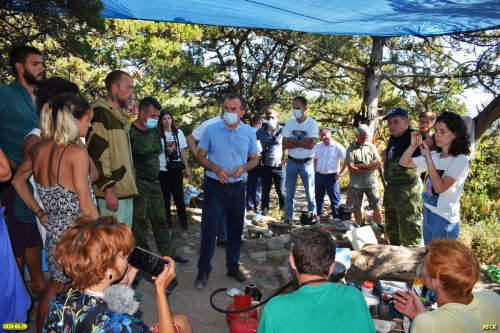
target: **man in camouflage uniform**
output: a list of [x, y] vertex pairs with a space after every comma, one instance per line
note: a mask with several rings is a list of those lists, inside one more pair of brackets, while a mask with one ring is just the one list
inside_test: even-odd
[[130, 136], [132, 155], [135, 171], [136, 183], [139, 195], [138, 197], [134, 198], [134, 208], [133, 215], [132, 232], [136, 240], [137, 246], [149, 250], [146, 232], [147, 219], [151, 224], [156, 244], [159, 251], [162, 256], [170, 256], [177, 262], [182, 263], [186, 263], [190, 261], [178, 255], [171, 242], [160, 184], [158, 179], [159, 169], [159, 154], [163, 152], [157, 125], [161, 107], [158, 101], [151, 97], [147, 97], [140, 101], [138, 119], [133, 122], [130, 131]]
[[[409, 127], [408, 113], [403, 109], [399, 108], [394, 108], [383, 118], [387, 123], [391, 136], [385, 153], [384, 166], [384, 174], [387, 185], [384, 193], [384, 197], [386, 232], [390, 245], [415, 246], [423, 246], [422, 237], [422, 209], [423, 205], [421, 196], [422, 186], [418, 172], [414, 169], [408, 169], [399, 165], [400, 158], [404, 152], [409, 147], [411, 140], [411, 132], [415, 131]], [[420, 150], [415, 150], [414, 157], [420, 155]]]

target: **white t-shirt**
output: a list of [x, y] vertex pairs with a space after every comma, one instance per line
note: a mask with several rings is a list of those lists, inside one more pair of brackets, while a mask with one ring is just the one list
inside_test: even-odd
[[[178, 134], [177, 132], [179, 147], [180, 145], [180, 150], [178, 149], [177, 144], [175, 140], [173, 132], [165, 132], [165, 139], [167, 146], [166, 152], [174, 162], [176, 159], [177, 161], [181, 160], [181, 155], [179, 151], [187, 147], [187, 143], [184, 135], [181, 129], [178, 129]], [[165, 154], [165, 150], [164, 141], [162, 137], [161, 141], [162, 147], [162, 152], [159, 156], [160, 166], [160, 170], [167, 171], [166, 165], [167, 161]]]
[[191, 134], [196, 141], [200, 141], [207, 126], [216, 123], [221, 120], [220, 114], [216, 116], [207, 120], [203, 122], [197, 127], [195, 128]]
[[344, 160], [346, 157], [346, 151], [344, 147], [339, 143], [331, 139], [329, 145], [327, 146], [322, 142], [317, 143], [314, 148], [314, 159], [317, 159], [316, 169], [319, 173], [324, 174], [339, 173], [340, 169], [340, 160]]
[[[467, 156], [462, 154], [455, 157], [451, 156], [440, 158], [441, 153], [437, 152], [433, 152], [431, 156], [438, 173], [441, 177], [448, 176], [454, 179], [455, 183], [445, 191], [439, 194], [434, 192], [431, 183], [430, 177], [426, 176], [424, 184], [424, 190], [423, 197], [424, 205], [434, 213], [446, 219], [451, 223], [456, 223], [460, 222], [460, 196], [463, 191], [463, 187], [469, 171], [469, 160]], [[427, 164], [423, 156], [419, 156], [412, 159], [416, 165], [419, 173], [427, 171]]]
[[[292, 138], [296, 139], [303, 140], [310, 138], [318, 138], [318, 127], [317, 122], [313, 119], [308, 116], [304, 122], [300, 123], [294, 118], [287, 121], [284, 128], [283, 135], [284, 138]], [[288, 155], [294, 158], [299, 159], [303, 159], [313, 157], [313, 149], [299, 148], [288, 149]]]

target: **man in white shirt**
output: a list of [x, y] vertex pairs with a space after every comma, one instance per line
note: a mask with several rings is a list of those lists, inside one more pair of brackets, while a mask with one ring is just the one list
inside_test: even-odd
[[315, 192], [317, 215], [321, 216], [324, 204], [325, 191], [330, 199], [332, 210], [332, 218], [338, 218], [339, 208], [341, 203], [339, 181], [346, 171], [346, 166], [345, 162], [340, 170], [340, 161], [345, 159], [346, 155], [346, 151], [344, 147], [333, 139], [330, 132], [326, 127], [319, 131], [319, 136], [322, 141], [316, 144], [314, 148], [314, 164], [316, 168], [315, 179]]
[[308, 202], [308, 211], [316, 212], [314, 177], [313, 151], [318, 135], [318, 129], [317, 122], [311, 118], [305, 115], [307, 108], [307, 100], [301, 96], [293, 98], [293, 113], [294, 117], [286, 122], [283, 133], [283, 145], [284, 149], [288, 149], [288, 157], [286, 169], [286, 176], [285, 221], [290, 223], [293, 221], [294, 205], [297, 177], [300, 175], [305, 190], [306, 198]]

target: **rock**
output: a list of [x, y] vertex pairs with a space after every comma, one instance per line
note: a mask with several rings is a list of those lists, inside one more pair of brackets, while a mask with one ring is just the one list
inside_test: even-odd
[[276, 250], [271, 250], [267, 251], [267, 258], [271, 260], [275, 260], [281, 262], [282, 262], [287, 259], [289, 255], [289, 251], [288, 251], [284, 249], [278, 249]]
[[256, 276], [256, 277], [269, 276], [274, 276], [275, 274], [275, 267], [269, 266], [257, 266], [256, 268], [255, 266]]
[[190, 246], [186, 246], [182, 247], [184, 253], [189, 254], [197, 252], [190, 247]]
[[270, 238], [268, 243], [267, 245], [270, 250], [274, 250], [283, 249], [285, 244], [289, 242], [291, 238], [290, 235], [280, 235], [282, 236], [278, 236]]
[[242, 248], [243, 250], [250, 251], [256, 251], [257, 243], [257, 239], [246, 239], [244, 243], [243, 241]]
[[259, 282], [260, 286], [265, 289], [275, 290], [279, 288], [280, 286], [279, 280], [274, 276], [266, 276], [259, 280]]
[[265, 262], [267, 257], [266, 256], [266, 251], [262, 251], [256, 252], [252, 251], [248, 251], [248, 254], [250, 258], [259, 262], [259, 263], [264, 262]]
[[257, 241], [257, 243], [258, 245], [262, 245], [267, 246], [269, 241], [271, 240], [268, 238], [260, 238]]
[[277, 269], [279, 276], [280, 276], [283, 283], [283, 284], [289, 282], [291, 279], [292, 281], [292, 272], [290, 268], [288, 267], [277, 267]]

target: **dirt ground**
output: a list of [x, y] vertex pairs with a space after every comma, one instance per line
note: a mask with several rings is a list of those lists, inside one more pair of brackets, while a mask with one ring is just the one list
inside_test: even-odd
[[[217, 289], [235, 287], [243, 291], [248, 283], [256, 283], [263, 293], [263, 300], [272, 294], [275, 290], [268, 290], [260, 287], [256, 273], [256, 269], [261, 266], [280, 266], [278, 262], [270, 261], [260, 264], [249, 258], [244, 250], [241, 254], [241, 269], [253, 276], [246, 283], [240, 283], [232, 278], [226, 276], [225, 259], [225, 248], [217, 247], [212, 261], [213, 269], [210, 275], [206, 289], [196, 289], [194, 284], [197, 273], [197, 263], [200, 238], [199, 226], [201, 219], [201, 209], [191, 209], [192, 220], [187, 241], [179, 238], [177, 230], [173, 228], [173, 240], [179, 254], [191, 260], [188, 264], [176, 264], [177, 277], [179, 284], [168, 298], [169, 304], [173, 314], [180, 313], [187, 315], [192, 325], [194, 332], [198, 333], [229, 332], [225, 314], [218, 312], [211, 307], [209, 299], [211, 294]], [[138, 315], [145, 323], [150, 324], [157, 321], [157, 308], [153, 283], [142, 280], [136, 289], [145, 294], [146, 298], [140, 303]], [[220, 292], [213, 301], [217, 306], [224, 309], [232, 302], [232, 298]], [[478, 290], [485, 289], [494, 290], [500, 293], [500, 285], [491, 283], [482, 275], [482, 281], [477, 286]], [[305, 209], [305, 198], [303, 189], [299, 189], [297, 193], [298, 204], [295, 212]], [[35, 316], [31, 315], [28, 332], [35, 332]], [[151, 234], [150, 243], [152, 249], [156, 249]], [[251, 211], [246, 217], [250, 219], [254, 215]], [[329, 200], [325, 200], [327, 210], [329, 208]], [[342, 194], [344, 203], [344, 194]]]

